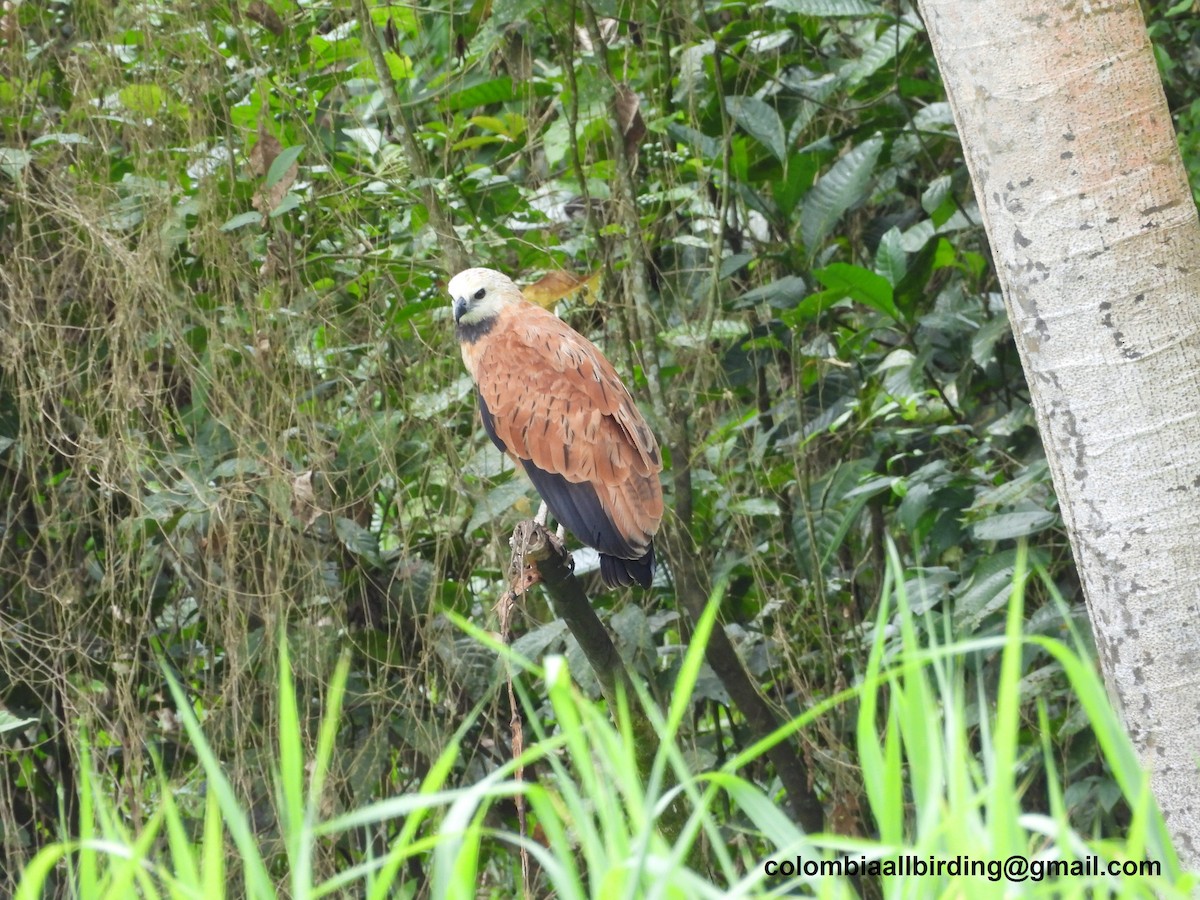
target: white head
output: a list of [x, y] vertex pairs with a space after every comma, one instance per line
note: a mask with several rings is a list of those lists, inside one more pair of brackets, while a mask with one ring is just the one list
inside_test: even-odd
[[497, 271], [485, 268], [471, 268], [460, 272], [451, 279], [448, 286], [453, 305], [454, 317], [460, 331], [476, 328], [494, 318], [504, 306], [519, 302], [522, 298], [520, 290], [508, 277]]

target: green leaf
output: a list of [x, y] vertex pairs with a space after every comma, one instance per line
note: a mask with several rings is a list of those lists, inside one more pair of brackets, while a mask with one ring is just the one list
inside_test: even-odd
[[821, 313], [839, 301], [841, 297], [837, 292], [827, 291], [820, 291], [808, 295], [800, 302], [793, 307], [780, 312], [780, 318], [789, 328], [799, 328], [819, 317]]
[[414, 38], [418, 33], [418, 26], [416, 14], [413, 9], [391, 5], [372, 7], [370, 11], [371, 19], [375, 25], [382, 29], [387, 27], [391, 23], [394, 28]]
[[232, 218], [220, 226], [220, 231], [226, 232], [235, 230], [249, 224], [255, 224], [262, 221], [262, 214], [256, 211], [249, 211], [237, 215]]
[[166, 95], [162, 88], [154, 84], [131, 84], [121, 89], [118, 93], [118, 97], [123, 106], [131, 112], [142, 117], [150, 117], [157, 113], [165, 103]]
[[902, 245], [900, 232], [898, 228], [894, 227], [887, 232], [882, 237], [876, 251], [875, 268], [876, 273], [884, 277], [894, 287], [901, 283], [907, 270], [907, 254]]
[[728, 113], [742, 128], [764, 146], [781, 162], [785, 160], [787, 149], [783, 123], [774, 107], [759, 98], [748, 96], [732, 96], [726, 98], [725, 106]]
[[783, 309], [792, 308], [798, 304], [807, 296], [808, 288], [802, 277], [789, 275], [744, 293], [733, 304], [740, 308], [754, 305], [766, 301], [772, 308]]
[[856, 459], [840, 463], [813, 484], [809, 494], [807, 509], [796, 509], [794, 525], [799, 545], [798, 563], [810, 572], [814, 562], [821, 573], [826, 573], [840, 547], [872, 495], [870, 492], [857, 492], [858, 485], [873, 472], [874, 461], [869, 459]]
[[985, 486], [979, 489], [969, 511], [974, 513], [992, 511], [1007, 507], [1043, 508], [1045, 499], [1050, 492], [1050, 480], [1048, 463], [1043, 457], [1028, 463], [1017, 477], [999, 484]]
[[631, 604], [622, 608], [609, 619], [609, 625], [616, 637], [616, 645], [623, 658], [632, 661], [640, 660], [645, 661], [658, 660], [652, 633], [645, 611], [639, 606]]
[[935, 245], [935, 253], [932, 260], [932, 269], [935, 270], [957, 266], [959, 262], [958, 254], [955, 248], [950, 242], [943, 238], [939, 238]]
[[88, 145], [92, 143], [91, 139], [82, 134], [74, 133], [48, 133], [40, 136], [31, 141], [29, 146], [36, 147], [45, 144], [51, 143], [63, 145]]
[[263, 463], [258, 459], [247, 457], [235, 457], [224, 461], [215, 467], [208, 476], [210, 480], [239, 476], [264, 474], [266, 469]]
[[815, 252], [845, 212], [865, 197], [884, 143], [882, 137], [876, 136], [845, 154], [815, 185], [805, 198], [801, 215], [801, 233], [810, 255]]
[[1028, 509], [1019, 511], [996, 514], [972, 526], [972, 534], [977, 540], [994, 541], [1017, 538], [1034, 534], [1042, 531], [1054, 524], [1058, 518], [1056, 513], [1042, 509]]
[[667, 134], [680, 143], [686, 145], [702, 158], [710, 161], [719, 159], [722, 154], [722, 143], [720, 139], [708, 135], [690, 126], [671, 122], [667, 127]]
[[844, 66], [840, 73], [848, 85], [853, 86], [860, 84], [896, 57], [917, 32], [917, 28], [909, 22], [901, 21], [887, 28], [865, 51], [861, 56]]
[[372, 156], [379, 153], [385, 145], [385, 136], [382, 130], [373, 127], [349, 128], [342, 129], [343, 134], [366, 152]]
[[718, 319], [713, 321], [707, 330], [702, 322], [681, 324], [663, 334], [664, 341], [672, 346], [695, 349], [705, 347], [714, 342], [728, 342], [740, 337], [750, 330], [749, 325], [742, 321]]
[[564, 117], [559, 117], [542, 132], [542, 143], [547, 162], [550, 167], [555, 167], [565, 159], [570, 148], [570, 122]]
[[940, 207], [951, 192], [952, 184], [951, 175], [940, 175], [932, 181], [922, 194], [921, 201], [922, 208], [931, 215]]
[[1001, 313], [986, 322], [973, 334], [971, 341], [971, 359], [982, 368], [991, 360], [994, 354], [996, 344], [1000, 341], [1008, 338], [1010, 330], [1007, 314]]
[[982, 619], [1006, 605], [1011, 594], [1013, 585], [1013, 577], [1016, 567], [1017, 550], [1007, 550], [997, 554], [982, 557], [969, 578], [966, 588], [957, 596], [953, 610], [956, 629], [961, 628], [969, 632], [975, 629]]
[[302, 201], [300, 196], [293, 192], [289, 192], [269, 214], [269, 218], [273, 219], [278, 217], [291, 210], [300, 206]]
[[557, 618], [522, 635], [512, 642], [512, 651], [529, 660], [540, 660], [551, 646], [562, 640], [564, 635], [567, 631], [567, 627], [564, 621]]
[[33, 156], [29, 151], [21, 149], [8, 147], [0, 147], [0, 174], [4, 174], [15, 181], [32, 160]]
[[825, 107], [826, 102], [837, 90], [845, 88], [841, 78], [837, 73], [829, 72], [815, 75], [802, 67], [797, 67], [784, 73], [781, 79], [784, 86], [789, 93], [801, 98], [799, 104], [789, 112], [788, 139], [789, 144], [796, 143], [802, 133]]
[[471, 393], [474, 384], [468, 375], [462, 375], [457, 378], [449, 385], [432, 392], [411, 395], [408, 406], [412, 415], [421, 419], [428, 419], [439, 415]]
[[725, 280], [743, 268], [754, 259], [753, 255], [748, 253], [736, 253], [722, 259], [719, 269], [718, 280]]
[[[799, 201], [811, 187], [820, 166], [820, 155], [812, 153], [794, 153], [790, 156], [783, 178], [771, 179], [770, 190], [778, 211], [786, 220], [790, 221]], [[798, 132], [794, 131], [789, 140], [789, 144], [793, 142]]]
[[266, 176], [265, 187], [270, 188], [279, 182], [305, 149], [303, 144], [287, 147], [273, 160]]
[[839, 293], [893, 318], [899, 321], [903, 319], [894, 302], [892, 286], [886, 278], [859, 266], [845, 263], [834, 263], [813, 273], [825, 286], [835, 293]]
[[523, 119], [519, 121], [519, 128], [514, 129], [511, 125], [499, 116], [477, 115], [468, 119], [469, 124], [509, 138], [514, 138], [524, 127]]
[[336, 534], [344, 546], [353, 554], [372, 558], [378, 555], [378, 541], [376, 535], [361, 526], [353, 520], [343, 517], [336, 517], [334, 521]]
[[481, 147], [499, 145], [509, 142], [504, 138], [497, 135], [477, 135], [455, 143], [451, 147], [452, 151], [457, 152], [464, 150], [476, 149]]
[[882, 7], [867, 0], [768, 0], [766, 6], [778, 9], [786, 13], [820, 17], [848, 17], [881, 16], [885, 13]]
[[488, 492], [483, 499], [477, 501], [471, 518], [466, 527], [466, 532], [471, 532], [510, 511], [518, 501], [528, 496], [530, 489], [528, 481], [523, 478], [513, 478]]
[[400, 83], [412, 77], [413, 71], [413, 64], [411, 59], [407, 56], [401, 56], [391, 52], [387, 52], [385, 56], [389, 72], [393, 79]]
[[779, 516], [781, 512], [779, 504], [774, 500], [762, 497], [749, 497], [737, 501], [729, 505], [729, 512], [737, 515], [756, 516]]
[[917, 111], [913, 118], [913, 123], [918, 131], [952, 135], [956, 134], [956, 129], [951, 108], [948, 102], [931, 103]]
[[478, 83], [450, 94], [438, 101], [437, 107], [440, 112], [452, 111], [490, 105], [511, 101], [514, 97], [512, 80], [508, 75]]
[[38, 722], [37, 717], [23, 718], [16, 717], [6, 710], [0, 708], [0, 733], [22, 728]]
[[907, 267], [903, 276], [894, 288], [894, 297], [899, 307], [910, 313], [919, 308], [926, 294], [926, 288], [933, 269], [938, 250], [939, 241], [928, 241], [913, 251], [906, 247], [907, 242], [902, 232], [898, 241], [901, 248], [913, 253], [907, 261]]

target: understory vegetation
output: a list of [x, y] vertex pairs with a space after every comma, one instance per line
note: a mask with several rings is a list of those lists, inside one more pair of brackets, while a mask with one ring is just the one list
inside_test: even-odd
[[[608, 2], [507, 0], [399, 5], [32, 0], [0, 7], [0, 892], [40, 896], [695, 896], [978, 896], [1022, 889], [1048, 896], [1186, 896], [1194, 883], [1178, 871], [1148, 791], [1099, 683], [1085, 610], [972, 190], [921, 21], [911, 4], [850, 0]], [[536, 509], [536, 494], [483, 435], [448, 315], [447, 269], [463, 263], [500, 269], [602, 346], [637, 398], [664, 447], [666, 507], [659, 577], [648, 591], [605, 591], [585, 554], [576, 567], [634, 677], [661, 744], [649, 780], [634, 761], [628, 710], [606, 703], [576, 643], [535, 587], [501, 640], [496, 610], [509, 588], [510, 530]], [[1155, 873], [1009, 882], [985, 878], [766, 877], [765, 861], [901, 854], [1158, 861]], [[1149, 24], [1189, 172], [1200, 176], [1200, 21], [1184, 3], [1154, 12]], [[764, 741], [701, 650], [710, 628], [723, 628], [782, 729]], [[801, 830], [767, 743], [788, 747], [824, 817], [819, 835]], [[682, 828], [668, 837], [655, 825], [670, 807], [682, 808]]]

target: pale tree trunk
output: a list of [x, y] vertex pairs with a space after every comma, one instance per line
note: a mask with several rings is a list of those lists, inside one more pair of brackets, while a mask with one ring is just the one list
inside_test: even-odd
[[1200, 273], [1200, 229], [1140, 9], [1133, 0], [923, 0], [920, 4], [961, 136], [1092, 620], [1104, 675], [1135, 743], [1184, 864], [1200, 865]]

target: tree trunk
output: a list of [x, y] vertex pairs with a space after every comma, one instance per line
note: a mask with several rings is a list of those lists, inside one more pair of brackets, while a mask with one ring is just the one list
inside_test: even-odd
[[1200, 501], [1200, 229], [1141, 12], [1133, 0], [1047, 3], [1043, 0], [921, 0], [921, 8], [958, 126], [1086, 597], [1105, 677], [1145, 767], [1184, 864], [1200, 865]]

